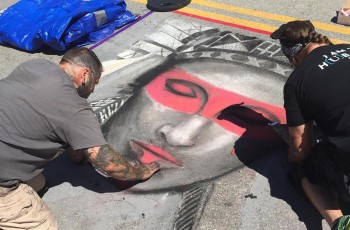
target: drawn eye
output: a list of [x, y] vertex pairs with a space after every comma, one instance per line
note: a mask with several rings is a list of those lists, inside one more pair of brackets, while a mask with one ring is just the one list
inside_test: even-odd
[[[200, 112], [204, 107], [207, 102], [208, 98], [208, 96], [205, 89], [203, 88], [199, 85], [193, 82], [181, 79], [177, 79], [171, 78], [170, 79], [166, 79], [165, 85], [164, 87], [165, 91], [169, 92], [173, 95], [179, 96], [183, 98], [177, 99], [177, 103], [174, 103], [174, 105], [178, 104], [180, 101], [183, 105], [182, 108], [178, 107], [179, 111], [189, 112], [195, 114]], [[191, 99], [191, 103], [190, 101], [186, 101], [186, 98]]]
[[156, 101], [167, 107], [171, 108], [177, 111], [186, 113], [191, 114], [198, 114], [205, 106], [208, 100], [208, 96], [206, 90], [198, 84], [192, 81], [179, 78], [179, 77], [186, 78], [186, 73], [182, 71], [176, 70], [172, 70], [161, 75], [147, 86], [147, 90], [150, 96]]
[[165, 85], [165, 90], [166, 90], [176, 95], [193, 98], [197, 98], [197, 92], [203, 92], [204, 90], [199, 86], [192, 82], [186, 81], [187, 80], [173, 79], [167, 79]]

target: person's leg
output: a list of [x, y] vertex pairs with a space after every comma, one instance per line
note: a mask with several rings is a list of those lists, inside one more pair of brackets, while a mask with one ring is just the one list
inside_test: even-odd
[[5, 195], [0, 197], [0, 229], [6, 230], [15, 229], [30, 229], [37, 230], [46, 229], [54, 230], [58, 229], [56, 221], [45, 203], [41, 199], [33, 189], [29, 186], [25, 184], [20, 184], [19, 187]]
[[350, 196], [349, 191], [346, 190], [344, 184], [344, 173], [335, 162], [338, 151], [336, 147], [328, 142], [322, 141], [314, 146], [312, 152], [299, 166], [300, 181], [303, 191], [310, 201], [325, 219], [330, 226], [336, 225], [340, 229], [346, 229], [350, 230], [350, 223], [348, 220], [349, 216], [344, 216], [340, 208], [340, 203], [341, 199], [350, 200]]
[[303, 178], [301, 181], [302, 187], [306, 195], [310, 201], [316, 208], [324, 218], [330, 226], [332, 229], [333, 225], [333, 222], [340, 217], [344, 215], [343, 214], [341, 210], [339, 205], [338, 198], [335, 191], [330, 188], [321, 185], [315, 184], [310, 183], [307, 178]]

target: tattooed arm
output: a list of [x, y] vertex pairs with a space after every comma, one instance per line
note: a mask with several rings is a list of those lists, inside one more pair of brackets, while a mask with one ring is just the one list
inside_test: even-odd
[[106, 173], [113, 178], [120, 180], [131, 181], [141, 180], [145, 180], [149, 178], [156, 172], [160, 169], [158, 162], [153, 162], [149, 164], [143, 164], [136, 166], [131, 165], [124, 157], [119, 154], [108, 145], [104, 145], [102, 146], [94, 147], [83, 150], [89, 161], [99, 170]]

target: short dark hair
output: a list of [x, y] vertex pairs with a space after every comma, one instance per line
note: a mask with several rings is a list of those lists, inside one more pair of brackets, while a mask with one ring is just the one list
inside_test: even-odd
[[88, 68], [91, 72], [94, 79], [99, 79], [103, 70], [102, 64], [98, 57], [97, 56], [93, 51], [89, 49], [84, 47], [79, 47], [81, 48], [75, 48], [71, 49], [64, 54], [60, 62], [60, 64], [68, 63]]

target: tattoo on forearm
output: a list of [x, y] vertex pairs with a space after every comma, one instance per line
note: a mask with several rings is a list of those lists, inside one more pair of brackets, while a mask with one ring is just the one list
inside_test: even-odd
[[100, 147], [99, 151], [95, 157], [92, 156], [93, 153], [89, 152], [87, 153], [90, 159], [94, 166], [103, 171], [108, 173], [111, 176], [117, 179], [124, 180], [135, 180], [142, 179], [144, 173], [148, 171], [148, 169], [144, 167], [134, 167], [130, 164], [119, 154], [108, 145], [104, 145]]

